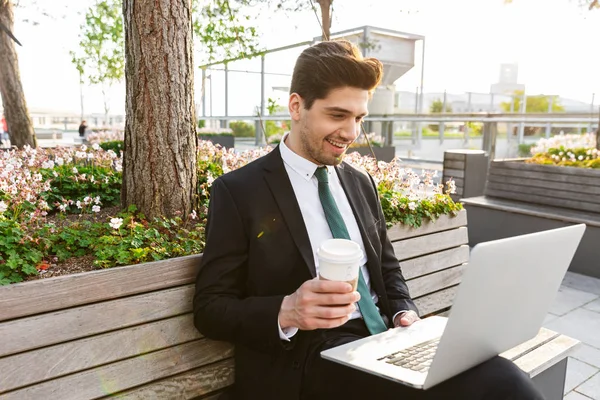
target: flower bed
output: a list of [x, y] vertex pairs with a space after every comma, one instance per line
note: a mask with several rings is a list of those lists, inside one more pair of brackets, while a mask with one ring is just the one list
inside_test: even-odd
[[600, 168], [600, 154], [596, 147], [596, 138], [594, 133], [586, 133], [588, 134], [576, 135], [572, 134], [568, 135], [558, 135], [548, 139], [542, 139], [531, 148], [532, 157], [525, 162], [532, 164], [551, 165], [584, 168]]
[[[122, 156], [111, 150], [104, 150], [98, 145], [47, 150], [27, 148], [21, 151], [11, 150], [0, 154], [0, 284], [7, 284], [38, 276], [58, 275], [70, 272], [64, 269], [64, 265], [76, 265], [78, 270], [100, 268], [141, 263], [203, 252], [204, 242], [204, 227], [212, 182], [220, 175], [240, 167], [270, 151], [270, 147], [237, 153], [232, 149], [223, 149], [201, 140], [198, 151], [198, 203], [190, 215], [148, 220], [133, 207], [127, 210], [119, 210], [120, 189], [122, 180]], [[350, 153], [345, 160], [370, 172], [377, 184], [386, 220], [390, 226], [397, 223], [418, 227], [426, 220], [434, 220], [443, 215], [453, 215], [462, 209], [461, 205], [453, 202], [447, 194], [442, 193], [444, 188], [433, 184], [433, 175], [419, 175], [395, 162], [389, 164]], [[447, 190], [453, 190], [453, 182], [449, 182]]]

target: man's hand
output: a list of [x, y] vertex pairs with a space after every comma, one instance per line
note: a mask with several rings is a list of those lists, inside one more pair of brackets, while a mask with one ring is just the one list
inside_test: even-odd
[[394, 320], [394, 327], [407, 327], [411, 325], [415, 322], [420, 320], [419, 316], [414, 311], [410, 310], [410, 311], [405, 312], [396, 316]]
[[360, 299], [360, 294], [352, 290], [352, 286], [345, 282], [320, 280], [316, 278], [305, 282], [294, 294], [284, 297], [279, 313], [279, 321], [281, 328], [295, 327], [301, 330], [328, 329], [340, 326], [347, 322], [350, 316], [356, 309], [355, 303]]

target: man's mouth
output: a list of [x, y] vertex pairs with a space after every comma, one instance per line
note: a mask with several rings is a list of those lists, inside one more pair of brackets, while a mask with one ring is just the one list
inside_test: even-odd
[[347, 145], [347, 144], [340, 142], [335, 141], [330, 139], [326, 139], [328, 142], [334, 146], [342, 149], [346, 147]]

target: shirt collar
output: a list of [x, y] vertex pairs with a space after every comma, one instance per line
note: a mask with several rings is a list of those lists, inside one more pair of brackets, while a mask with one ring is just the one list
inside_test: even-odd
[[[308, 181], [312, 178], [316, 170], [320, 166], [297, 154], [288, 147], [285, 143], [285, 141], [289, 134], [288, 131], [282, 138], [280, 142], [280, 151], [283, 162], [307, 181]], [[327, 166], [328, 173], [332, 174], [334, 170], [334, 166]]]

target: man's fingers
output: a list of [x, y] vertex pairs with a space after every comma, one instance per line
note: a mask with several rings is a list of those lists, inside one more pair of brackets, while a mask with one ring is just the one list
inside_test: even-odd
[[352, 285], [346, 282], [338, 281], [333, 281], [321, 280], [316, 278], [308, 282], [310, 290], [316, 293], [347, 293], [352, 292]]
[[400, 325], [403, 326], [409, 326], [420, 319], [417, 314], [413, 311], [409, 311], [401, 315], [400, 321]]

